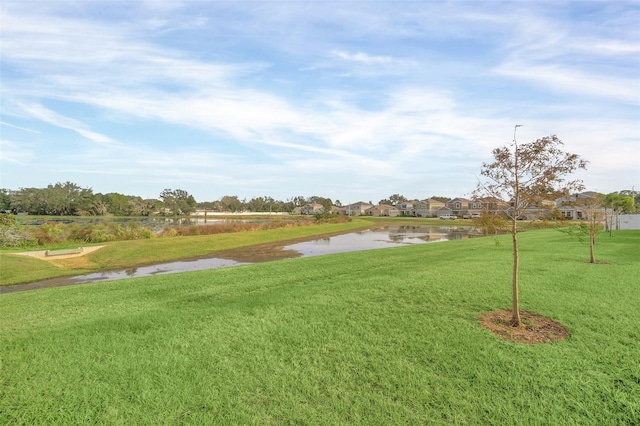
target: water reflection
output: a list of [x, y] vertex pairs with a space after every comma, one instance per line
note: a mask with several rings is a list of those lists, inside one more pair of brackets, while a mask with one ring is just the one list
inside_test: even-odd
[[285, 249], [295, 251], [306, 257], [327, 254], [392, 247], [400, 245], [415, 244], [443, 241], [467, 237], [472, 234], [471, 228], [455, 230], [438, 227], [412, 226], [390, 226], [380, 229], [372, 229], [299, 243], [286, 246]]
[[134, 277], [142, 277], [181, 272], [211, 269], [286, 258], [315, 256], [329, 254], [385, 248], [405, 245], [438, 242], [481, 236], [481, 232], [471, 227], [457, 227], [392, 225], [334, 236], [320, 238], [288, 245], [271, 244], [262, 246], [233, 250], [223, 253], [216, 253], [215, 257], [209, 257], [177, 261], [148, 266], [136, 267], [113, 271], [108, 271], [72, 277], [63, 277], [32, 283], [0, 287], [0, 294], [26, 290], [115, 280]]
[[128, 268], [121, 270], [107, 271], [70, 277], [61, 277], [32, 283], [22, 284], [0, 287], [0, 294], [27, 290], [74, 285], [116, 280], [128, 278], [160, 275], [181, 272], [213, 269], [244, 264], [247, 262], [238, 262], [230, 259], [210, 258], [185, 260], [154, 265], [149, 266]]

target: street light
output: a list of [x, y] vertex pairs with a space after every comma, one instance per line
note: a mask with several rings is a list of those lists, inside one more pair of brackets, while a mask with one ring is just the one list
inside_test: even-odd
[[[513, 141], [515, 145], [516, 143], [516, 131], [518, 127], [523, 127], [523, 125], [518, 124], [514, 126], [514, 136]], [[517, 149], [517, 144], [516, 147]]]

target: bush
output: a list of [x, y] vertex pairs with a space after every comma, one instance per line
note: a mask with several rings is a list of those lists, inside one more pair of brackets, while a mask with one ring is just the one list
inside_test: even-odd
[[345, 215], [340, 215], [335, 213], [327, 212], [324, 212], [315, 214], [316, 222], [319, 223], [346, 223], [351, 221], [351, 218]]
[[37, 241], [24, 230], [22, 226], [12, 214], [0, 214], [0, 247], [27, 247], [36, 245]]
[[496, 235], [501, 232], [505, 231], [509, 229], [509, 223], [505, 217], [500, 215], [496, 215], [483, 212], [480, 217], [472, 219], [475, 226], [482, 230], [483, 235]]
[[137, 223], [133, 221], [130, 221], [125, 224], [124, 233], [125, 239], [129, 240], [140, 239], [148, 239], [153, 237], [153, 232], [148, 228], [142, 227]]
[[69, 236], [68, 231], [68, 227], [61, 223], [49, 222], [36, 227], [34, 231], [34, 236], [37, 241], [39, 245], [60, 243], [66, 241]]

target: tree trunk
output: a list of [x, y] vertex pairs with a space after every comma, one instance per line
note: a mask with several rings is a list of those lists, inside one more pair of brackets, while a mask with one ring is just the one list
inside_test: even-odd
[[512, 290], [512, 327], [519, 327], [521, 323], [519, 308], [519, 302], [518, 287], [519, 281], [518, 268], [519, 256], [518, 252], [517, 229], [516, 216], [515, 213], [512, 222], [512, 227], [511, 231], [512, 235], [513, 251], [513, 267]]
[[597, 223], [593, 223], [590, 227], [589, 233], [590, 249], [590, 263], [594, 264], [596, 263], [594, 249], [595, 243], [596, 229]]

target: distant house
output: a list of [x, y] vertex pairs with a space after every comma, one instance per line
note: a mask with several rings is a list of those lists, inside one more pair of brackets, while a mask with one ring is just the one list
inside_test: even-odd
[[401, 215], [406, 216], [415, 216], [415, 214], [414, 205], [419, 201], [417, 200], [413, 200], [411, 201], [407, 201], [398, 203], [395, 207], [399, 209]]
[[436, 211], [436, 216], [441, 217], [439, 216], [450, 215], [454, 215], [454, 214], [453, 210], [448, 207], [444, 206], [443, 206]]
[[471, 201], [465, 198], [455, 198], [450, 200], [445, 203], [445, 207], [449, 208], [453, 214], [459, 217], [462, 217], [469, 214], [469, 205]]
[[318, 213], [322, 213], [324, 211], [324, 207], [322, 204], [316, 203], [311, 203], [307, 204], [301, 208], [301, 214], [309, 215], [313, 215]]
[[[556, 206], [556, 201], [542, 199], [536, 202], [533, 202], [528, 205], [522, 210], [521, 215], [524, 219], [529, 220], [536, 220], [551, 217]], [[513, 200], [510, 204], [510, 210], [513, 210]]]
[[345, 206], [346, 210], [346, 214], [349, 216], [357, 216], [364, 215], [366, 210], [374, 206], [373, 205], [373, 204], [362, 202], [359, 202], [351, 204]]
[[504, 215], [508, 210], [511, 204], [495, 197], [485, 197], [483, 198], [475, 199], [470, 202], [469, 207], [469, 211], [471, 214], [483, 212], [496, 215]]
[[332, 206], [330, 211], [332, 214], [345, 215], [346, 215], [346, 207], [342, 206], [334, 206], [336, 205]]
[[575, 219], [582, 220], [586, 219], [589, 212], [604, 215], [604, 208], [597, 206], [598, 202], [597, 200], [598, 194], [594, 192], [586, 192], [584, 193], [574, 194], [566, 197], [562, 197], [556, 200], [556, 209], [567, 219]]
[[383, 204], [371, 207], [365, 210], [365, 214], [371, 216], [382, 216], [395, 217], [400, 214], [400, 210], [394, 206]]
[[413, 209], [416, 216], [423, 217], [434, 217], [438, 216], [438, 209], [445, 207], [445, 203], [434, 199], [429, 199], [421, 200], [414, 204]]
[[489, 197], [469, 199], [459, 197], [447, 201], [444, 206], [446, 209], [439, 208], [437, 212], [438, 217], [444, 214], [452, 214], [464, 218], [469, 218], [477, 216], [483, 213], [495, 214], [500, 215], [506, 213], [510, 204], [496, 197]]

